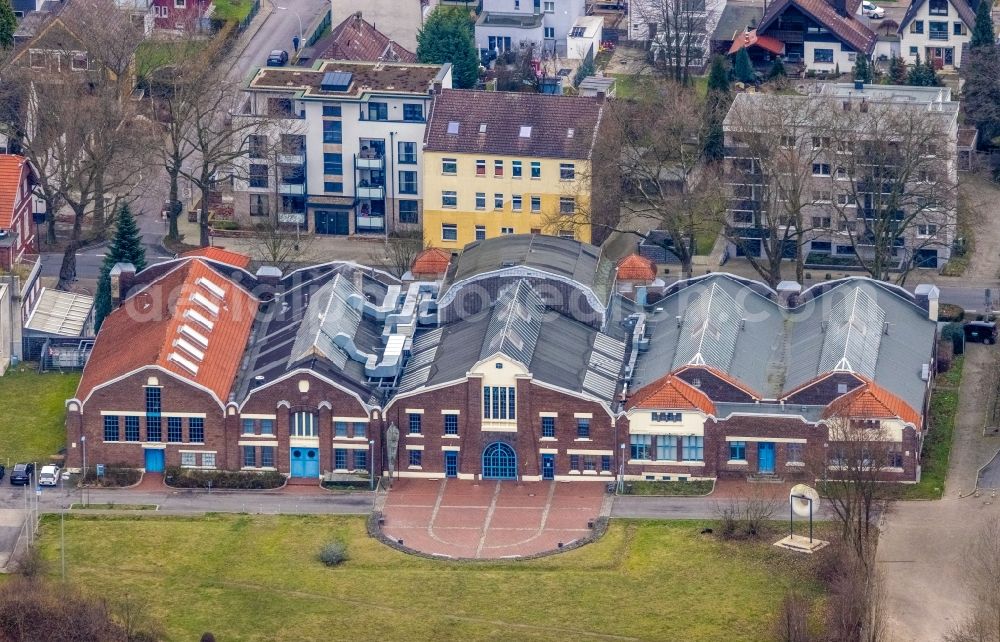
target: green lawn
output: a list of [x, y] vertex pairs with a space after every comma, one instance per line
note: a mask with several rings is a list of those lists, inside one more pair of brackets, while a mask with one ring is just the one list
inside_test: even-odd
[[625, 494], [645, 496], [703, 496], [709, 494], [714, 489], [714, 482], [701, 480], [691, 481], [642, 481], [625, 482]]
[[215, 0], [215, 9], [213, 17], [221, 20], [239, 22], [246, 18], [250, 12], [252, 4], [251, 0]]
[[964, 358], [960, 356], [953, 360], [951, 369], [947, 372], [937, 376], [932, 394], [929, 413], [929, 429], [925, 438], [921, 460], [921, 481], [916, 484], [898, 486], [898, 499], [939, 499], [943, 493], [948, 470], [956, 414], [959, 401], [959, 386], [961, 382]]
[[21, 461], [48, 462], [50, 456], [58, 453], [65, 445], [65, 401], [74, 395], [80, 377], [79, 373], [67, 374], [56, 373], [38, 374], [32, 367], [24, 366], [9, 370], [0, 380], [0, 464], [8, 465]]
[[[410, 640], [590, 640], [612, 635], [630, 638], [699, 641], [770, 640], [771, 620], [787, 588], [795, 584], [818, 605], [822, 599], [808, 558], [774, 548], [771, 539], [750, 544], [726, 542], [699, 533], [706, 522], [614, 520], [606, 536], [598, 542], [564, 554], [527, 562], [463, 563], [428, 560], [399, 553], [367, 537], [362, 516], [268, 516], [210, 515], [202, 518], [108, 517], [73, 515], [66, 518], [67, 576], [74, 584], [114, 600], [126, 593], [144, 600], [171, 640], [193, 640], [210, 630], [221, 640], [308, 640], [319, 639]], [[59, 570], [59, 518], [44, 517], [39, 546], [54, 578]], [[326, 568], [315, 558], [322, 545], [335, 539], [346, 543], [349, 560], [337, 568]]]

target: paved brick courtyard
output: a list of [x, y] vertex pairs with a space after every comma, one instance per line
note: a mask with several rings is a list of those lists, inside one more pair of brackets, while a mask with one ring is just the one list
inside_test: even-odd
[[555, 549], [560, 542], [567, 544], [589, 534], [588, 522], [600, 516], [606, 485], [597, 483], [535, 482], [476, 482], [451, 479], [441, 480], [396, 479], [386, 501], [383, 532], [392, 539], [402, 539], [405, 546], [427, 553], [459, 558], [493, 559], [529, 555]]

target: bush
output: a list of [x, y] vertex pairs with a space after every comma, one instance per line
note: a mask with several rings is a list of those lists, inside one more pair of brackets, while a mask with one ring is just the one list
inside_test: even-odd
[[958, 322], [964, 320], [964, 309], [960, 306], [952, 304], [940, 304], [938, 310], [938, 321], [943, 321]]
[[179, 488], [206, 488], [247, 490], [248, 489], [272, 489], [281, 487], [285, 482], [285, 476], [275, 471], [256, 472], [236, 471], [202, 470], [185, 469], [178, 467], [168, 467], [166, 473], [166, 481], [168, 486]]
[[330, 542], [323, 546], [318, 556], [320, 561], [324, 564], [329, 567], [337, 566], [348, 559], [345, 546], [341, 541]]
[[223, 220], [216, 220], [212, 222], [212, 228], [218, 230], [229, 231], [234, 230], [238, 230], [240, 226], [237, 221]]
[[107, 487], [124, 487], [131, 486], [139, 482], [141, 475], [140, 471], [123, 463], [118, 463], [104, 466], [104, 475], [100, 477], [97, 476], [96, 466], [88, 466], [84, 480], [85, 485]]

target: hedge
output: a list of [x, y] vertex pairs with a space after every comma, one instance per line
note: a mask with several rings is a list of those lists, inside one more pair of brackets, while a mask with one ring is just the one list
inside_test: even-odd
[[272, 489], [282, 487], [285, 483], [285, 476], [275, 471], [257, 472], [235, 471], [201, 470], [188, 469], [177, 467], [168, 467], [166, 471], [166, 481], [168, 486], [179, 488], [202, 488], [231, 489]]

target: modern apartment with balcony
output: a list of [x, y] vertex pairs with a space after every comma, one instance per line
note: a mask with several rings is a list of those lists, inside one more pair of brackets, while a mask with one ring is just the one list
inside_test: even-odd
[[421, 142], [434, 93], [451, 86], [451, 66], [319, 60], [309, 68], [262, 68], [250, 79], [239, 115], [265, 123], [260, 132], [251, 139], [245, 170], [235, 182], [235, 208], [238, 221], [251, 224], [269, 217], [283, 224], [298, 224], [303, 230], [325, 235], [383, 235], [398, 231], [419, 229], [422, 220], [421, 165]]
[[535, 47], [536, 57], [541, 53], [565, 57], [567, 53], [567, 38], [579, 18], [586, 15], [585, 0], [483, 0], [481, 12], [475, 27], [476, 46], [482, 52], [492, 51], [498, 53], [509, 51], [517, 51], [530, 45]]
[[930, 61], [939, 69], [957, 69], [961, 67], [963, 48], [970, 40], [975, 21], [976, 9], [977, 4], [971, 4], [963, 0], [912, 0], [898, 29], [900, 40], [900, 54], [908, 64], [915, 64], [918, 55], [922, 61]]
[[956, 231], [958, 104], [947, 87], [922, 87], [828, 83], [809, 96], [782, 96], [770, 94], [738, 94], [724, 122], [726, 153], [725, 183], [729, 202], [727, 221], [730, 256], [763, 256], [768, 252], [792, 260], [800, 250], [807, 267], [837, 266], [843, 269], [856, 269], [877, 259], [891, 271], [916, 267], [939, 269], [950, 259]]

